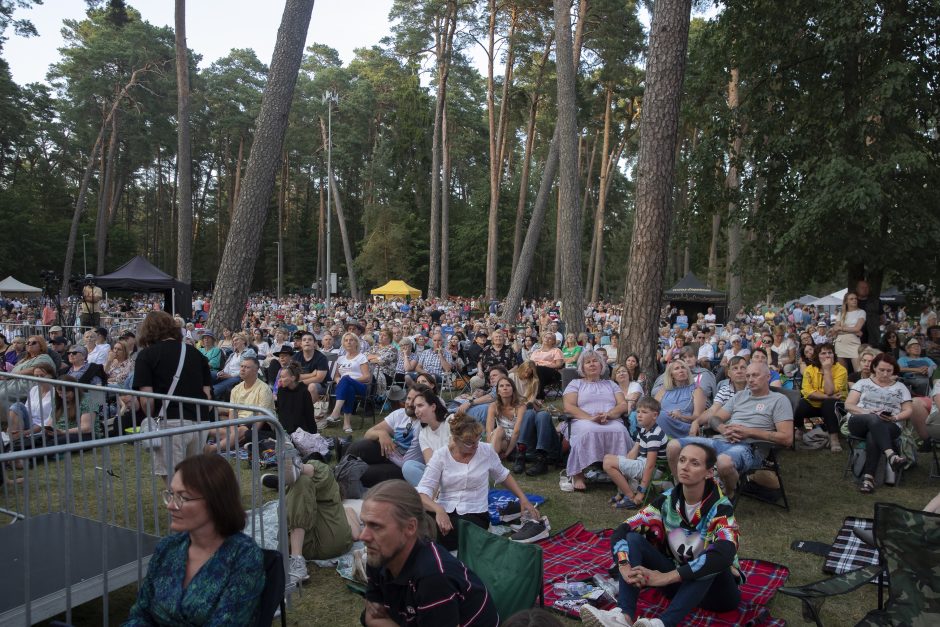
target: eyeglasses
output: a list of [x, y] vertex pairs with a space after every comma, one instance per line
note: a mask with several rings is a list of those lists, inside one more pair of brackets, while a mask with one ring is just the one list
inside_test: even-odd
[[479, 445], [480, 441], [478, 439], [472, 440], [464, 440], [456, 439], [456, 442], [462, 447], [467, 449], [471, 449], [475, 448]]
[[166, 506], [172, 506], [174, 509], [179, 510], [187, 503], [191, 501], [201, 500], [205, 497], [190, 497], [181, 495], [170, 490], [163, 490], [162, 495], [163, 501]]
[[27, 344], [28, 345], [30, 346], [39, 345], [39, 342], [37, 341], [28, 341]]

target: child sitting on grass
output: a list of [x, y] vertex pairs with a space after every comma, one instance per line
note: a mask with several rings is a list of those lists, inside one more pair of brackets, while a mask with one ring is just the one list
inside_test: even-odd
[[626, 456], [609, 454], [604, 456], [603, 469], [618, 488], [618, 493], [609, 501], [616, 509], [635, 509], [642, 503], [652, 480], [660, 474], [656, 467], [657, 460], [666, 460], [666, 437], [656, 421], [661, 409], [659, 401], [652, 397], [642, 397], [637, 403], [637, 422], [640, 428], [638, 441]]

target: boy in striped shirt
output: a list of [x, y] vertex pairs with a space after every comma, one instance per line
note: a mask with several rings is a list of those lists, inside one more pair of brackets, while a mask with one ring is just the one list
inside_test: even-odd
[[635, 509], [643, 502], [651, 482], [663, 474], [655, 467], [658, 460], [666, 460], [666, 436], [656, 421], [661, 409], [660, 404], [655, 398], [646, 396], [637, 401], [637, 423], [640, 428], [638, 440], [626, 456], [609, 454], [603, 458], [603, 469], [618, 488], [618, 493], [609, 501], [616, 509]]

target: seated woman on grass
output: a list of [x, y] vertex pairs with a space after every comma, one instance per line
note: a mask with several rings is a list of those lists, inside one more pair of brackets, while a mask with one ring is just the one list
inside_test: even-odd
[[[714, 448], [698, 443], [689, 443], [681, 449], [678, 464], [677, 487], [666, 492], [618, 527], [610, 538], [613, 556], [619, 571], [617, 608], [605, 611], [588, 604], [581, 607], [582, 623], [589, 627], [615, 626], [630, 627], [676, 627], [697, 607], [716, 612], [732, 611], [738, 607], [742, 578], [737, 556], [738, 532], [732, 505], [714, 480], [714, 469], [717, 459]], [[671, 600], [665, 613], [657, 617], [636, 618], [637, 600], [645, 587], [657, 588]]]
[[505, 459], [516, 447], [526, 407], [519, 395], [512, 381], [507, 376], [503, 376], [496, 382], [496, 400], [488, 405], [486, 424], [486, 440], [493, 448], [501, 460]]

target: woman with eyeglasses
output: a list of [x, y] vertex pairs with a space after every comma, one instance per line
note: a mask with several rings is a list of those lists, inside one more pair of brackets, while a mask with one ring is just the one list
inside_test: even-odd
[[450, 444], [434, 452], [429, 461], [417, 489], [426, 510], [434, 514], [439, 532], [438, 542], [450, 552], [458, 548], [457, 521], [463, 519], [484, 529], [489, 528], [488, 497], [489, 483], [502, 483], [519, 499], [522, 511], [537, 520], [539, 516], [538, 511], [532, 506], [491, 445], [479, 441], [484, 427], [470, 415], [455, 415], [450, 421]]
[[220, 456], [200, 454], [187, 458], [178, 464], [168, 490], [163, 493], [163, 501], [170, 516], [170, 534], [158, 543], [125, 626], [226, 625], [255, 625], [265, 578], [263, 554], [253, 539], [243, 533], [246, 521], [237, 480], [229, 462]]
[[[24, 402], [17, 402], [12, 404], [8, 413], [7, 432], [15, 449], [30, 448], [33, 444], [33, 437], [43, 432], [45, 423], [52, 415], [54, 399], [54, 392], [51, 383], [34, 384], [29, 390], [28, 396]], [[30, 375], [51, 380], [56, 378], [55, 368], [45, 364], [35, 368]], [[17, 462], [17, 468], [22, 468], [22, 461]]]
[[[42, 363], [48, 363], [54, 365], [52, 358], [48, 354], [46, 340], [42, 337], [37, 335], [33, 335], [24, 341], [25, 351], [19, 354], [15, 365], [12, 372], [27, 374]], [[18, 341], [24, 339], [19, 337], [14, 339], [14, 346], [16, 346]]]

